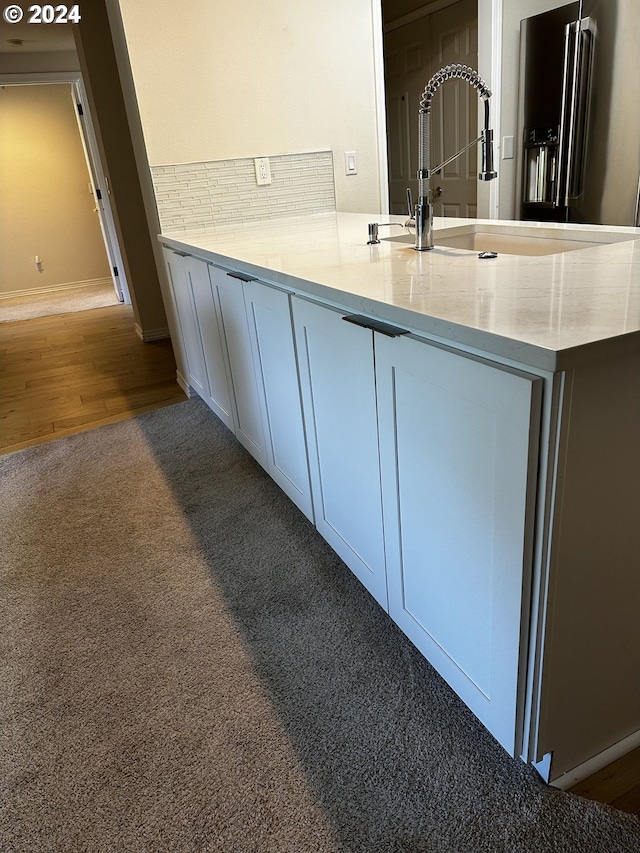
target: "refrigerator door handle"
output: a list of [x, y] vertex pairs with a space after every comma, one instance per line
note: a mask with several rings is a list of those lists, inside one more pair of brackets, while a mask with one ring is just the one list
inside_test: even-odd
[[555, 204], [560, 207], [574, 206], [582, 192], [582, 188], [588, 119], [592, 35], [590, 27], [590, 19], [586, 18], [565, 25], [565, 36], [563, 84], [559, 138], [559, 164]]
[[574, 25], [570, 23], [565, 26], [565, 34], [563, 66], [562, 92], [558, 148], [559, 152], [557, 171], [555, 203], [556, 207], [563, 207], [565, 203], [569, 153], [568, 142], [568, 135], [570, 118], [569, 113], [569, 107], [571, 99], [572, 80], [571, 67], [572, 47], [575, 43], [574, 34]]

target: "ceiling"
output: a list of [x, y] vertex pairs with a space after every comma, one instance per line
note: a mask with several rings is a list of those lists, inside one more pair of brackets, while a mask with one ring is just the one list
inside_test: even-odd
[[[33, 53], [55, 51], [76, 51], [73, 33], [74, 24], [29, 24], [26, 17], [20, 22], [15, 24], [8, 23], [0, 16], [0, 53]], [[11, 39], [22, 40], [21, 46], [9, 43]]]

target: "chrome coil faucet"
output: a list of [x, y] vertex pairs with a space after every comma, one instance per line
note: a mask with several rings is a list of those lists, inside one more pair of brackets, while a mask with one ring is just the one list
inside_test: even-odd
[[[488, 181], [494, 179], [497, 175], [493, 165], [493, 132], [489, 127], [489, 99], [492, 93], [478, 73], [466, 65], [456, 64], [443, 67], [428, 81], [421, 98], [419, 115], [418, 168], [418, 201], [415, 208], [415, 249], [421, 251], [433, 249], [433, 203], [431, 185], [431, 176], [439, 171], [477, 143], [481, 141], [481, 170], [478, 176], [479, 180]], [[431, 102], [436, 92], [444, 82], [454, 78], [463, 79], [476, 89], [479, 97], [484, 103], [484, 127], [480, 136], [435, 168], [431, 169]]]

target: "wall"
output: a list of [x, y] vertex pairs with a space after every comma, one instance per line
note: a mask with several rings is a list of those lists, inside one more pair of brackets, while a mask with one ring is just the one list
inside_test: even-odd
[[[337, 209], [345, 211], [377, 211], [380, 207], [379, 172], [374, 74], [373, 20], [371, 0], [265, 0], [261, 3], [230, 3], [225, 0], [192, 0], [187, 7], [171, 0], [119, 0], [149, 161], [152, 166], [328, 150], [333, 152]], [[357, 150], [358, 175], [344, 176], [345, 150]]]
[[272, 183], [267, 185], [256, 185], [254, 160], [250, 158], [151, 167], [162, 233], [167, 233], [206, 228], [209, 224], [227, 224], [298, 215], [335, 212], [333, 161], [330, 151], [289, 155], [280, 155], [269, 158]]
[[[7, 74], [46, 72], [66, 72], [79, 70], [77, 54], [73, 51], [44, 51], [39, 53], [33, 52], [20, 53], [16, 52], [8, 53], [0, 53], [0, 73]], [[4, 33], [9, 32], [5, 28]]]
[[609, 112], [609, 133], [604, 150], [592, 149], [591, 165], [596, 171], [602, 173], [604, 186], [602, 208], [604, 222], [615, 225], [632, 225], [635, 211], [635, 195], [640, 173], [640, 74], [638, 66], [638, 46], [640, 42], [640, 5], [638, 0], [618, 0], [615, 39], [609, 53], [612, 62], [610, 70], [599, 67], [603, 76], [608, 72], [611, 76], [611, 84], [595, 88], [593, 111]]
[[[71, 88], [68, 84], [9, 86], [0, 88], [0, 257], [2, 266], [0, 293], [4, 295], [58, 288], [65, 285], [111, 279], [97, 214], [93, 213], [94, 201], [89, 191], [89, 177], [71, 97]], [[41, 256], [45, 271], [37, 272], [34, 257]]]
[[140, 175], [132, 138], [134, 116], [128, 115], [122, 84], [113, 41], [110, 37], [110, 23], [105, 0], [95, 0], [82, 6], [82, 20], [74, 32], [79, 62], [95, 127], [100, 155], [111, 192], [110, 201], [132, 301], [137, 332], [145, 341], [168, 336], [168, 330], [158, 275], [155, 252], [155, 236], [158, 232], [156, 213], [154, 231], [147, 216]]

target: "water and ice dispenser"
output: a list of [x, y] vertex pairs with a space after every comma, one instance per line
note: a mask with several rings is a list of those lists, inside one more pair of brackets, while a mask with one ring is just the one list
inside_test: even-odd
[[551, 127], [525, 129], [523, 155], [524, 159], [522, 197], [523, 204], [550, 208], [554, 206], [556, 194], [558, 158], [558, 129]]

